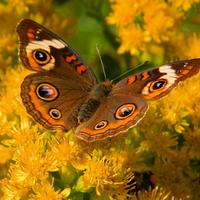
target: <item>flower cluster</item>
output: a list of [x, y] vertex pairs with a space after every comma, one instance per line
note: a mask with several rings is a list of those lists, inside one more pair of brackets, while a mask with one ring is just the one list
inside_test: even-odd
[[[28, 1], [13, 1], [5, 0], [0, 6], [0, 21], [4, 19], [1, 29], [3, 34], [1, 38], [0, 55], [1, 70], [0, 75], [0, 167], [0, 199], [5, 200], [17, 200], [21, 199], [34, 200], [59, 200], [64, 199], [73, 200], [77, 199], [106, 200], [113, 200], [138, 199], [149, 200], [198, 199], [200, 195], [199, 189], [200, 135], [200, 103], [200, 95], [199, 91], [200, 81], [200, 74], [183, 82], [169, 95], [159, 100], [150, 103], [150, 107], [144, 119], [139, 122], [136, 127], [118, 135], [107, 139], [89, 143], [80, 140], [74, 136], [73, 131], [66, 133], [59, 131], [52, 132], [46, 130], [35, 122], [27, 113], [20, 98], [20, 85], [23, 79], [29, 72], [17, 63], [17, 34], [13, 32], [17, 22], [22, 18], [30, 18], [44, 25], [60, 35], [74, 32], [71, 26], [75, 21], [71, 16], [67, 18], [58, 11], [51, 1], [44, 0]], [[118, 36], [122, 42], [118, 52], [130, 51], [134, 55], [139, 51], [148, 54], [160, 55], [166, 58], [166, 50], [170, 50], [168, 55], [181, 58], [194, 57], [198, 54], [199, 50], [198, 46], [199, 42], [198, 33], [185, 33], [180, 28], [190, 14], [189, 12], [195, 2], [191, 1], [163, 1], [159, 0], [143, 1], [129, 1], [112, 0], [113, 13], [108, 17], [108, 22], [118, 26]], [[198, 18], [192, 20], [197, 24]], [[12, 14], [12, 20], [8, 17]], [[41, 8], [41, 4], [46, 6]]]
[[113, 11], [107, 18], [108, 23], [116, 25], [118, 32], [118, 38], [120, 46], [117, 52], [121, 54], [128, 52], [138, 57], [142, 60], [155, 60], [155, 56], [160, 58], [156, 58], [156, 63], [167, 59], [172, 61], [174, 58], [182, 59], [198, 57], [200, 53], [198, 45], [200, 41], [198, 32], [199, 30], [198, 26], [199, 22], [198, 4], [199, 0], [181, 1], [147, 0], [141, 1], [129, 0], [125, 2], [122, 0], [110, 0], [112, 9]]

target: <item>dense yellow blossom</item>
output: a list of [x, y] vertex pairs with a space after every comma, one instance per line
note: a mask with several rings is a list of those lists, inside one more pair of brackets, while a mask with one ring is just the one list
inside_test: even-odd
[[[4, 0], [0, 5], [1, 40], [0, 45], [0, 158], [0, 199], [5, 200], [15, 200], [19, 199], [36, 200], [86, 199], [97, 200], [124, 200], [128, 198], [132, 199], [155, 200], [169, 200], [198, 199], [200, 194], [199, 189], [200, 135], [200, 95], [199, 91], [200, 81], [200, 74], [182, 83], [169, 95], [159, 100], [150, 103], [150, 107], [144, 119], [139, 122], [137, 126], [117, 136], [100, 141], [89, 143], [80, 140], [74, 136], [73, 131], [66, 133], [59, 131], [53, 132], [45, 130], [28, 115], [22, 103], [20, 96], [20, 85], [24, 77], [31, 72], [18, 65], [17, 56], [18, 41], [17, 43], [17, 35], [14, 30], [18, 22], [23, 18], [30, 18], [40, 23], [62, 37], [74, 32], [73, 26], [75, 21], [70, 14], [70, 4], [57, 8], [53, 1], [44, 0], [14, 1]], [[162, 0], [130, 0], [126, 1], [118, 0], [109, 0], [112, 11], [107, 18], [107, 23], [117, 25], [117, 39], [120, 45], [117, 53], [129, 52], [142, 61], [149, 58], [161, 64], [170, 58], [183, 59], [199, 57], [200, 53], [200, 41], [197, 27], [200, 23], [198, 10], [199, 6], [198, 0], [179, 1], [173, 0], [166, 1]], [[77, 10], [72, 14], [82, 16], [82, 7], [76, 4]], [[153, 173], [156, 180], [143, 176], [145, 172]], [[94, 9], [95, 16], [100, 16], [101, 12]], [[191, 16], [196, 5], [197, 11]], [[193, 23], [189, 29], [187, 22]], [[155, 189], [148, 187], [157, 184]], [[95, 2], [87, 0], [89, 5]], [[81, 44], [85, 50], [87, 46]], [[80, 16], [80, 21], [85, 25]]]
[[[126, 1], [120, 0], [110, 0], [112, 11], [107, 18], [108, 24], [116, 24], [118, 31], [118, 39], [120, 42], [120, 46], [118, 50], [120, 54], [128, 52], [140, 58], [150, 60], [150, 59], [154, 60], [154, 56], [157, 55], [162, 58], [170, 57], [169, 61], [175, 58], [182, 59], [199, 57], [199, 33], [189, 29], [185, 32], [183, 29], [184, 22], [197, 23], [191, 18], [185, 14], [192, 6], [199, 2], [199, 0], [191, 1], [180, 1], [174, 0], [168, 1], [160, 0], [140, 1], [130, 0]], [[194, 18], [198, 18], [198, 12], [194, 12]], [[158, 48], [151, 48], [154, 46]]]
[[71, 191], [69, 188], [64, 189], [62, 192], [58, 191], [54, 191], [53, 182], [52, 180], [52, 184], [48, 183], [50, 182], [46, 180], [42, 181], [41, 182], [41, 183], [37, 185], [34, 186], [33, 189], [34, 194], [31, 195], [30, 200], [60, 200], [68, 196], [70, 196], [69, 195]]

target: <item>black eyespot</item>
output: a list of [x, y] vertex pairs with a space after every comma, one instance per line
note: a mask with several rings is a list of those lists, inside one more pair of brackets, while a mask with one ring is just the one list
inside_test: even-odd
[[132, 112], [133, 108], [131, 107], [127, 108], [125, 108], [121, 109], [120, 117], [126, 117], [127, 116]]
[[166, 81], [162, 80], [160, 81], [158, 81], [154, 83], [152, 88], [154, 89], [152, 90], [156, 90], [161, 88], [165, 85]]
[[36, 51], [35, 55], [36, 59], [37, 59], [42, 62], [46, 61], [47, 60], [47, 56], [46, 53], [40, 51]]
[[61, 117], [61, 112], [57, 109], [51, 109], [49, 112], [50, 116], [55, 119], [60, 119]]
[[58, 93], [57, 89], [53, 86], [47, 83], [43, 83], [41, 84], [37, 87], [36, 92], [39, 98], [47, 101], [51, 101], [58, 97]]
[[52, 111], [51, 113], [56, 119], [59, 115], [60, 114], [56, 111]]
[[97, 128], [102, 128], [105, 124], [106, 123], [102, 122], [95, 127]]
[[106, 121], [100, 121], [99, 123], [95, 125], [94, 130], [97, 130], [105, 128], [108, 124], [108, 122]]
[[115, 117], [118, 119], [124, 119], [131, 115], [135, 112], [136, 106], [133, 104], [125, 104], [121, 106], [116, 110]]
[[45, 64], [49, 62], [50, 60], [50, 56], [48, 52], [40, 50], [36, 50], [33, 52], [33, 56], [38, 63], [41, 64]]
[[38, 92], [41, 97], [46, 98], [50, 97], [53, 93], [53, 90], [47, 86], [41, 86], [40, 88], [39, 86]]

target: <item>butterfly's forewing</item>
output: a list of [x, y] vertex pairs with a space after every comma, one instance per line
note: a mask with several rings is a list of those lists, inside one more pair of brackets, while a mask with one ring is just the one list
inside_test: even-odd
[[92, 71], [85, 61], [67, 44], [61, 39], [53, 33], [47, 29], [33, 21], [28, 19], [23, 19], [25, 20], [21, 20], [16, 29], [17, 33], [19, 34], [20, 42], [20, 51], [19, 53], [22, 64], [28, 69], [40, 72], [56, 75], [61, 77], [62, 76], [67, 79], [67, 78], [72, 76], [76, 79], [80, 81], [86, 82], [89, 84], [93, 85], [97, 83], [97, 79]]
[[135, 97], [149, 101], [158, 99], [168, 94], [177, 86], [179, 82], [183, 81], [188, 78], [198, 73], [200, 69], [200, 59], [191, 59], [193, 60], [188, 60], [171, 63], [167, 64], [154, 68], [144, 71], [129, 77], [122, 80], [114, 86], [113, 91], [113, 92], [117, 93], [119, 92], [123, 94], [128, 94]]

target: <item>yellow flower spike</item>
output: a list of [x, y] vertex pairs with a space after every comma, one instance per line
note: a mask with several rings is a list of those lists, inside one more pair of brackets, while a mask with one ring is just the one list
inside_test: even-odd
[[[121, 44], [117, 52], [121, 54], [127, 52], [129, 52], [137, 57], [141, 58], [141, 52], [147, 51], [152, 56], [150, 57], [153, 61], [155, 55], [158, 55], [164, 58], [167, 56], [173, 58], [173, 57], [184, 58], [184, 59], [188, 58], [199, 57], [199, 50], [195, 51], [194, 49], [198, 49], [198, 44], [190, 41], [196, 36], [191, 36], [193, 33], [196, 34], [196, 31], [191, 30], [188, 29], [190, 32], [183, 31], [181, 28], [186, 20], [191, 21], [190, 16], [186, 15], [185, 11], [195, 5], [200, 0], [186, 1], [173, 1], [175, 0], [167, 1], [160, 0], [142, 1], [129, 0], [125, 4], [123, 0], [115, 0], [117, 1], [110, 0], [111, 6], [112, 11], [107, 18], [107, 22], [110, 24], [115, 24], [118, 29], [118, 39]], [[164, 51], [154, 53], [150, 50], [153, 45], [158, 45], [164, 47]], [[196, 12], [196, 18], [194, 15], [193, 19], [198, 18], [198, 12]], [[192, 48], [192, 52], [187, 50]], [[186, 45], [181, 45], [184, 43]]]
[[87, 180], [88, 182], [87, 186], [85, 183], [85, 179], [82, 179], [82, 175], [78, 180], [74, 189], [77, 191], [84, 193], [86, 192], [90, 192], [92, 189], [93, 191], [94, 185], [93, 185], [88, 181], [90, 180]]
[[3, 196], [2, 194], [1, 200], [9, 200], [18, 199], [22, 199], [22, 197], [26, 197], [27, 198], [26, 194], [29, 192], [29, 188], [28, 188], [22, 184], [18, 184], [13, 182], [12, 180], [9, 180], [5, 178], [2, 180], [1, 181], [1, 189], [3, 192]]
[[[183, 89], [179, 92], [181, 93], [185, 93], [184, 98], [182, 98], [182, 103], [184, 104], [185, 108], [188, 112], [189, 113], [188, 116], [192, 121], [192, 124], [196, 127], [200, 126], [199, 125], [200, 117], [199, 112], [200, 114], [200, 103], [199, 105], [200, 99], [200, 93], [196, 91], [198, 91], [198, 87], [200, 84], [200, 75], [198, 74], [199, 75], [195, 76], [182, 84], [180, 84], [184, 86], [183, 87], [179, 89]], [[185, 87], [189, 88], [191, 88], [186, 91], [188, 92], [185, 92]]]
[[57, 163], [56, 162], [56, 166], [62, 167], [66, 166], [68, 162], [72, 164], [73, 166], [73, 162], [78, 158], [79, 158], [79, 152], [78, 147], [76, 144], [70, 143], [70, 142], [67, 138], [63, 138], [63, 139], [64, 140], [59, 142], [54, 136], [51, 136], [51, 140], [49, 140], [48, 145], [48, 149], [46, 153], [47, 156], [55, 159]]
[[7, 67], [7, 71], [6, 72], [2, 77], [1, 89], [2, 88], [4, 89], [1, 92], [0, 102], [1, 112], [5, 114], [3, 115], [9, 116], [10, 119], [12, 116], [12, 121], [15, 121], [15, 120], [13, 120], [14, 116], [16, 120], [16, 115], [17, 115], [23, 118], [23, 117], [27, 117], [28, 115], [22, 103], [20, 96], [20, 85], [24, 77], [25, 76], [29, 73], [26, 72], [29, 70], [23, 70], [20, 66], [16, 69], [12, 69], [11, 67]]
[[108, 159], [104, 157], [105, 158], [100, 159], [100, 158], [96, 161], [93, 160], [89, 158], [89, 159], [84, 161], [85, 163], [85, 169], [84, 173], [80, 178], [79, 180], [76, 188], [77, 190], [86, 191], [91, 188], [94, 187], [96, 187], [96, 191], [98, 195], [101, 195], [104, 189], [104, 185], [106, 188], [107, 183], [112, 182], [114, 177], [118, 174], [119, 170], [117, 167], [117, 162], [115, 158], [113, 161], [112, 157], [108, 158]]
[[[142, 10], [142, 11], [144, 14], [144, 29], [147, 30], [148, 30], [149, 34], [156, 43], [161, 43], [161, 41], [165, 41], [165, 42], [169, 40], [169, 35], [168, 37], [167, 33], [172, 26], [173, 28], [174, 22], [174, 16], [170, 16], [168, 12], [169, 12], [170, 8], [167, 4], [162, 1], [158, 0], [153, 0], [155, 1], [148, 1], [148, 2]], [[153, 9], [147, 9], [151, 7], [155, 8]]]
[[43, 139], [47, 136], [47, 132], [43, 130], [43, 132], [39, 129], [38, 125], [32, 125], [32, 122], [29, 120], [31, 119], [23, 118], [21, 121], [20, 125], [10, 126], [8, 130], [7, 128], [7, 135], [11, 138], [2, 140], [2, 143], [5, 145], [14, 147], [14, 148], [26, 145], [26, 144], [35, 141], [33, 140], [38, 140], [38, 141]]
[[149, 149], [147, 150], [150, 150], [156, 153], [158, 156], [163, 158], [168, 157], [174, 153], [174, 150], [171, 149], [171, 147], [175, 147], [178, 143], [177, 142], [177, 138], [173, 138], [175, 137], [171, 135], [163, 135], [161, 130], [159, 130], [159, 128], [156, 124], [152, 126], [151, 127], [145, 134], [146, 140], [142, 142], [141, 143], [141, 147], [138, 149], [141, 149], [141, 152], [144, 147], [148, 147]]
[[149, 110], [148, 110], [144, 119], [137, 124], [137, 127], [134, 128], [137, 129], [139, 133], [137, 134], [140, 134], [140, 130], [142, 132], [146, 132], [152, 124], [156, 123], [160, 123], [160, 119], [161, 115], [157, 112], [158, 106], [159, 108], [159, 102], [157, 101], [153, 101], [155, 102], [150, 102]]
[[184, 144], [186, 144], [182, 147], [182, 151], [183, 150], [188, 154], [191, 159], [200, 159], [200, 131], [199, 127], [194, 127], [194, 129], [193, 130], [189, 128], [184, 131], [183, 134], [184, 140], [185, 138]]
[[171, 2], [173, 6], [178, 8], [182, 8], [185, 12], [186, 11], [191, 8], [192, 4], [199, 2], [199, 0], [178, 0], [180, 1], [173, 0], [169, 0], [170, 4]]
[[170, 199], [170, 192], [165, 191], [163, 188], [156, 187], [155, 189], [151, 190], [151, 189], [150, 187], [148, 191], [144, 190], [145, 191], [139, 191], [138, 194], [137, 198], [136, 195], [135, 197], [134, 195], [133, 200], [139, 200], [137, 199], [146, 200], [168, 200], [166, 199], [171, 200], [169, 199], [174, 200], [174, 199], [172, 196]]
[[172, 195], [173, 195], [177, 198], [179, 198], [194, 195], [188, 190], [190, 186], [189, 186], [188, 182], [189, 183], [185, 176], [185, 174], [191, 173], [191, 169], [189, 165], [189, 159], [186, 153], [186, 152], [181, 151], [181, 152], [178, 150], [174, 150], [173, 154], [171, 155], [167, 158], [163, 160], [156, 158], [155, 163], [154, 169], [154, 173], [157, 177], [160, 185], [164, 185], [164, 187], [166, 191], [170, 191]]
[[8, 122], [7, 116], [1, 111], [0, 112], [0, 123], [1, 121], [0, 126], [0, 135], [2, 135], [2, 136], [7, 134], [7, 133], [10, 129], [12, 126], [13, 128], [14, 122], [10, 121], [12, 122]]
[[2, 145], [0, 145], [0, 164], [4, 164], [5, 163], [10, 159], [11, 159], [12, 155], [12, 150], [11, 149], [6, 147]]
[[185, 126], [189, 126], [189, 125], [185, 119], [185, 117], [190, 113], [185, 109], [185, 105], [182, 101], [183, 97], [184, 98], [178, 90], [177, 90], [171, 95], [166, 97], [166, 98], [160, 100], [161, 103], [162, 101], [161, 107], [160, 109], [162, 118], [161, 122], [167, 125], [167, 127], [171, 132], [172, 128], [172, 127], [179, 133], [181, 133], [184, 129]]
[[[146, 46], [144, 42], [149, 36], [148, 32], [144, 32], [138, 25], [135, 25], [133, 24], [128, 27], [129, 28], [119, 29], [119, 34], [118, 32], [119, 37], [126, 37], [130, 39], [123, 41], [121, 45], [118, 50], [118, 53], [121, 54], [130, 50], [130, 53], [133, 55], [140, 50], [143, 51], [146, 49]], [[132, 37], [132, 32], [134, 32], [134, 37]]]
[[33, 185], [33, 192], [35, 193], [30, 196], [32, 197], [28, 199], [31, 200], [62, 200], [64, 198], [68, 197], [71, 192], [71, 189], [69, 188], [65, 188], [62, 192], [58, 191], [55, 191], [53, 184], [54, 180], [52, 180], [52, 183], [48, 183], [50, 182], [46, 180], [41, 181], [41, 184]]
[[53, 160], [49, 160], [43, 156], [43, 153], [44, 143], [40, 141], [41, 142], [37, 141], [36, 143], [30, 142], [25, 145], [18, 147], [16, 152], [14, 156], [14, 161], [15, 159], [17, 163], [14, 165], [13, 164], [11, 170], [12, 168], [11, 174], [12, 172], [12, 178], [15, 182], [19, 182], [26, 181], [28, 186], [29, 185], [33, 185], [37, 179], [44, 179], [49, 176], [48, 175], [48, 171], [52, 171], [57, 170], [51, 165], [52, 161]]

